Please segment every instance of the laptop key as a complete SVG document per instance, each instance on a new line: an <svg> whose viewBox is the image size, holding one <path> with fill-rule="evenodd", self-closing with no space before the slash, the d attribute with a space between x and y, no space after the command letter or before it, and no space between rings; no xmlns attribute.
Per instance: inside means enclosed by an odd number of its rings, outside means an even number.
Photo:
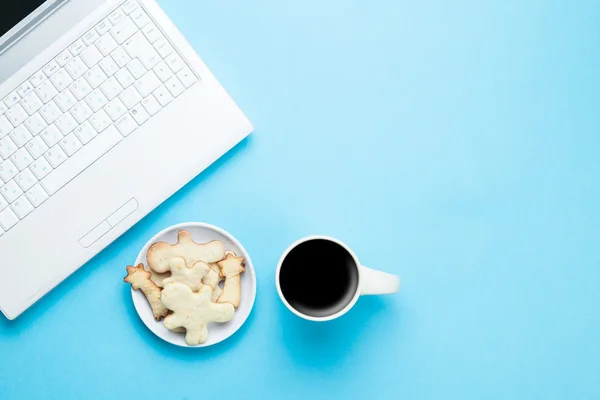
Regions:
<svg viewBox="0 0 600 400"><path fill-rule="evenodd" d="M114 25L116 25L118 24L125 18L125 14L119 9L118 9L108 16L108 20Z"/></svg>
<svg viewBox="0 0 600 400"><path fill-rule="evenodd" d="M39 184L37 184L34 186L26 192L26 195L28 199L35 208L39 207L44 201L48 199L48 195Z"/></svg>
<svg viewBox="0 0 600 400"><path fill-rule="evenodd" d="M111 29L110 33L114 38L118 44L121 44L130 37L137 31L137 27L131 19L126 16L119 24L115 26Z"/></svg>
<svg viewBox="0 0 600 400"><path fill-rule="evenodd" d="M0 188L0 192L4 198L5 198L8 203L12 203L23 193L21 188L18 186L14 180L11 180L11 181L7 183L3 186Z"/></svg>
<svg viewBox="0 0 600 400"><path fill-rule="evenodd" d="M62 112L53 100L52 102L52 100L40 109L40 113L45 120L49 124L53 123L54 121L62 115Z"/></svg>
<svg viewBox="0 0 600 400"><path fill-rule="evenodd" d="M19 186L23 191L27 191L28 190L34 185L37 183L37 180L33 174L29 169L26 169L20 173L15 179L15 180Z"/></svg>
<svg viewBox="0 0 600 400"><path fill-rule="evenodd" d="M40 158L32 163L29 167L34 174L38 180L43 179L52 169L52 168L48 162L45 157L40 157Z"/></svg>
<svg viewBox="0 0 600 400"><path fill-rule="evenodd" d="M87 67L81 59L80 57L75 57L73 60L68 63L65 67L66 70L73 79L77 79L81 77L88 69Z"/></svg>
<svg viewBox="0 0 600 400"><path fill-rule="evenodd" d="M117 43L113 37L109 34L107 33L102 36L95 44L102 54L104 56L108 56L111 52L117 48Z"/></svg>
<svg viewBox="0 0 600 400"><path fill-rule="evenodd" d="M127 136L136 129L137 129L138 126L135 120L128 114L124 114L116 123L116 125L120 132L123 136Z"/></svg>
<svg viewBox="0 0 600 400"><path fill-rule="evenodd" d="M157 27L153 23L149 23L142 28L142 31L150 43L153 43L160 39L162 35L161 36L160 32Z"/></svg>
<svg viewBox="0 0 600 400"><path fill-rule="evenodd" d="M167 81L165 85L174 97L176 97L183 93L185 89L182 84L177 77L173 76L172 78Z"/></svg>
<svg viewBox="0 0 600 400"><path fill-rule="evenodd" d="M4 199L2 195L0 195L0 212L8 206L8 202Z"/></svg>
<svg viewBox="0 0 600 400"><path fill-rule="evenodd" d="M142 8L138 8L132 12L130 16L138 28L142 28L143 27L150 22L150 18L148 16L144 11Z"/></svg>
<svg viewBox="0 0 600 400"><path fill-rule="evenodd" d="M17 216L15 214L11 209L12 208L5 208L4 210L0 212L0 225L4 231L7 231L15 225L19 220Z"/></svg>
<svg viewBox="0 0 600 400"><path fill-rule="evenodd" d="M14 178L18 173L19 172L15 165L9 160L7 160L0 164L0 178L3 182L7 182Z"/></svg>
<svg viewBox="0 0 600 400"><path fill-rule="evenodd" d="M118 65L115 62L112 57L108 56L98 63L107 76L111 76L115 74L119 69Z"/></svg>
<svg viewBox="0 0 600 400"><path fill-rule="evenodd" d="M125 50L121 47L118 48L110 54L119 67L125 67L127 64L131 59L130 57Z"/></svg>
<svg viewBox="0 0 600 400"><path fill-rule="evenodd" d="M118 120L121 116L127 112L127 108L119 98L115 98L106 105L104 109L113 121Z"/></svg>
<svg viewBox="0 0 600 400"><path fill-rule="evenodd" d="M121 8L121 10L127 15L134 11L138 8L138 4L134 1L128 0Z"/></svg>
<svg viewBox="0 0 600 400"><path fill-rule="evenodd" d="M17 168L21 171L31 164L34 160L24 146L23 148L21 148L10 158Z"/></svg>
<svg viewBox="0 0 600 400"><path fill-rule="evenodd" d="M115 77L110 77L99 87L108 100L111 100L117 96L122 92L123 88L118 82Z"/></svg>
<svg viewBox="0 0 600 400"><path fill-rule="evenodd" d="M59 71L50 78L55 87L59 92L62 91L68 87L73 81L73 80L69 74L63 69Z"/></svg>
<svg viewBox="0 0 600 400"><path fill-rule="evenodd" d="M77 102L76 98L75 98L70 90L66 90L61 93L57 95L55 99L56 103L64 113L65 113L73 107Z"/></svg>
<svg viewBox="0 0 600 400"><path fill-rule="evenodd" d="M41 132L41 131L47 127L47 123L46 122L39 113L35 113L25 121L24 125L25 125L31 134L36 135Z"/></svg>
<svg viewBox="0 0 600 400"><path fill-rule="evenodd" d="M92 67L98 63L103 57L101 53L96 46L90 46L81 53L80 56L81 58L87 66L91 68Z"/></svg>
<svg viewBox="0 0 600 400"><path fill-rule="evenodd" d="M86 46L81 39L79 39L73 43L69 48L74 57L80 54L86 47Z"/></svg>
<svg viewBox="0 0 600 400"><path fill-rule="evenodd" d="M38 159L48 150L48 146L46 144L40 136L35 136L26 144L26 148L34 159Z"/></svg>
<svg viewBox="0 0 600 400"><path fill-rule="evenodd" d="M5 114L6 116L12 124L12 125L16 127L20 125L28 116L24 109L23 108L20 104L16 104L16 105L9 109Z"/></svg>
<svg viewBox="0 0 600 400"><path fill-rule="evenodd" d="M141 95L140 95L134 87L129 87L129 88L122 92L120 96L119 97L120 99L128 109L130 109L135 105L139 103L142 99Z"/></svg>
<svg viewBox="0 0 600 400"><path fill-rule="evenodd" d="M127 68L132 75L135 79L139 79L145 74L146 70L146 69L137 58L133 58L127 65Z"/></svg>
<svg viewBox="0 0 600 400"><path fill-rule="evenodd" d="M147 97L142 101L142 104L148 113L152 116L156 114L161 108L161 106L153 95L151 95Z"/></svg>
<svg viewBox="0 0 600 400"><path fill-rule="evenodd" d="M103 35L111 29L112 25L108 19L107 17L106 19L102 21L96 25L96 30L99 35Z"/></svg>
<svg viewBox="0 0 600 400"><path fill-rule="evenodd" d="M154 91L153 94L155 97L163 107L170 103L173 99L173 97L164 85L162 85Z"/></svg>
<svg viewBox="0 0 600 400"><path fill-rule="evenodd" d="M93 29L89 31L81 38L86 46L89 46L97 40L98 40L99 36L99 35L96 30Z"/></svg>
<svg viewBox="0 0 600 400"><path fill-rule="evenodd" d="M64 67L67 63L73 59L73 57L69 50L64 50L62 53L57 56L55 60L60 67Z"/></svg>
<svg viewBox="0 0 600 400"><path fill-rule="evenodd" d="M25 195L24 195L19 198L12 204L11 203L11 207L19 219L22 219L30 213L34 208L28 200Z"/></svg>
<svg viewBox="0 0 600 400"><path fill-rule="evenodd" d="M186 67L179 72L178 71L177 76L186 88L188 88L194 83L197 81L197 78L188 67Z"/></svg>
<svg viewBox="0 0 600 400"><path fill-rule="evenodd" d="M63 163L68 158L60 146L57 144L46 152L44 156L52 167L56 168Z"/></svg>
<svg viewBox="0 0 600 400"><path fill-rule="evenodd" d="M32 76L30 79L30 81L34 87L36 87L40 85L46 78L46 77L41 69L39 71L32 75Z"/></svg>
<svg viewBox="0 0 600 400"><path fill-rule="evenodd" d="M17 88L17 93L22 97L26 96L27 94L33 90L33 85L27 80Z"/></svg>
<svg viewBox="0 0 600 400"><path fill-rule="evenodd" d="M0 157L1 157L5 160L9 158L12 154L17 151L17 147L9 136L0 139Z"/></svg>
<svg viewBox="0 0 600 400"><path fill-rule="evenodd" d="M161 83L156 75L153 71L149 71L135 83L134 86L141 95L142 97L146 97L159 87Z"/></svg>
<svg viewBox="0 0 600 400"><path fill-rule="evenodd" d="M66 154L70 157L82 148L82 144L76 137L73 133L71 133L63 138L59 143L60 146Z"/></svg>
<svg viewBox="0 0 600 400"><path fill-rule="evenodd" d="M74 117L69 113L65 113L55 121L54 125L60 130L63 135L66 135L72 131L77 125L77 123Z"/></svg>
<svg viewBox="0 0 600 400"><path fill-rule="evenodd" d="M92 110L92 111L96 112L107 104L108 100L101 91L100 89L96 89L86 96L85 100Z"/></svg>
<svg viewBox="0 0 600 400"><path fill-rule="evenodd" d="M45 103L47 103L58 94L58 92L50 80L51 79L46 79L36 88L36 92L41 100Z"/></svg>
<svg viewBox="0 0 600 400"><path fill-rule="evenodd" d="M0 115L0 138L1 138L7 135L13 128L12 124L9 121L4 115Z"/></svg>
<svg viewBox="0 0 600 400"><path fill-rule="evenodd" d="M95 130L87 120L82 125L78 126L73 132L81 142L81 143L85 145L90 142L93 138L97 136L97 132Z"/></svg>
<svg viewBox="0 0 600 400"><path fill-rule="evenodd" d="M101 85L107 78L106 74L101 70L100 66L96 65L84 74L85 79L87 80L93 89L95 89Z"/></svg>
<svg viewBox="0 0 600 400"><path fill-rule="evenodd" d="M133 117L137 123L137 124L141 125L150 118L150 116L141 103L139 103L133 107L130 112Z"/></svg>
<svg viewBox="0 0 600 400"><path fill-rule="evenodd" d="M85 101L81 101L81 102L74 106L71 110L72 115L73 115L77 122L81 124L82 123L88 119L92 114L93 116L93 112L91 109Z"/></svg>
<svg viewBox="0 0 600 400"><path fill-rule="evenodd" d="M112 122L112 121L109 116L108 116L104 110L99 110L99 111L95 113L92 117L90 117L89 121L93 127L97 132L101 132L105 130Z"/></svg>
<svg viewBox="0 0 600 400"><path fill-rule="evenodd" d="M34 114L37 111L43 106L43 103L36 94L35 92L30 92L22 99L20 103L24 108L26 112L30 115Z"/></svg>
<svg viewBox="0 0 600 400"><path fill-rule="evenodd" d="M81 100L92 92L92 89L88 82L83 78L79 78L78 80L72 83L69 87L70 90L73 94L77 100Z"/></svg>
<svg viewBox="0 0 600 400"><path fill-rule="evenodd" d="M58 142L63 136L55 125L50 125L50 126L42 131L40 135L46 144L50 147L51 147L58 143Z"/></svg>
<svg viewBox="0 0 600 400"><path fill-rule="evenodd" d="M46 76L49 77L51 76L58 71L60 67L59 66L56 62L57 61L52 60L42 69Z"/></svg>
<svg viewBox="0 0 600 400"><path fill-rule="evenodd" d="M32 135L29 131L25 126L26 125L21 125L15 129L10 133L10 137L13 141L19 148L24 146L32 137Z"/></svg>

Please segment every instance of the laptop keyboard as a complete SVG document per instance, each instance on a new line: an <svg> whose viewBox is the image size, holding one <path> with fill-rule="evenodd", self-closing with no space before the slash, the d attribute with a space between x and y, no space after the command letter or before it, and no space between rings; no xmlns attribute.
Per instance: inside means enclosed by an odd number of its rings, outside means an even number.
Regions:
<svg viewBox="0 0 600 400"><path fill-rule="evenodd" d="M108 151L126 138L194 84L198 79L166 38L136 1L130 0L124 3L26 80L0 101L0 236L13 227Z"/></svg>

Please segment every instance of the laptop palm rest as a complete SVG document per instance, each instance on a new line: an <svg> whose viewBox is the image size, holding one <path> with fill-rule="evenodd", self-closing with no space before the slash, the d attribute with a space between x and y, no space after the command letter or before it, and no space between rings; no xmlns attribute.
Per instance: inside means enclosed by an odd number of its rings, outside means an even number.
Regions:
<svg viewBox="0 0 600 400"><path fill-rule="evenodd" d="M139 206L139 204L135 198L132 198L116 210L79 240L79 244L84 248L88 248L112 229L116 226L128 216L132 214Z"/></svg>

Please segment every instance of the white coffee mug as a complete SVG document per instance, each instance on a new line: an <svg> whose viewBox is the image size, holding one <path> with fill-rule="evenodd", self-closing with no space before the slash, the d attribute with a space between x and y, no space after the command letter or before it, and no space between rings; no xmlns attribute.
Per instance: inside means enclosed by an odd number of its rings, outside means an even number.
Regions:
<svg viewBox="0 0 600 400"><path fill-rule="evenodd" d="M317 235L302 238L290 245L282 255L279 261L276 272L276 285L279 296L288 309L298 316L307 320L314 321L329 321L340 317L349 311L355 304L361 295L367 295L390 294L398 292L400 285L400 279L398 276L384 272L375 270L361 265L353 251L344 243L339 240L328 236ZM345 264L355 269L358 277L358 282L352 284L355 288L352 296L341 310L335 312L330 315L325 315L319 316L309 315L295 308L287 301L282 291L280 279L282 265L292 250L302 244L314 240L322 240L334 243L342 247L352 259L352 262ZM314 275L314 279L318 279L318 273ZM306 279L312 279L310 276Z"/></svg>

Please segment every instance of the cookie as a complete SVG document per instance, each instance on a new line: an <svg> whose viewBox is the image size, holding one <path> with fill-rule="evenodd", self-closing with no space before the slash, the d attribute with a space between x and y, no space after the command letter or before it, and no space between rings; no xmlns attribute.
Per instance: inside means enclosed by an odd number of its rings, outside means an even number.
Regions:
<svg viewBox="0 0 600 400"><path fill-rule="evenodd" d="M181 283L172 283L165 286L162 292L161 299L163 305L173 312L164 319L164 325L167 329L172 330L179 328L186 328L186 334L185 339L187 344L194 345L205 343L208 338L208 331L207 324L211 322L226 322L232 319L234 314L234 307L230 304L220 304L211 302L212 288L207 285L203 285L198 293L193 293L189 286Z"/></svg>
<svg viewBox="0 0 600 400"><path fill-rule="evenodd" d="M223 290L217 283L217 285L213 291L211 298L211 299L213 302L217 302L218 299L221 295L223 291Z"/></svg>
<svg viewBox="0 0 600 400"><path fill-rule="evenodd" d="M193 265L198 261L203 261L207 263L212 263L221 260L225 257L225 250L222 242L218 241L213 241L203 244L198 244L194 242L190 232L181 229L178 233L178 243L172 245L165 242L158 242L153 244L149 249L147 253L147 261L150 268L156 272L163 273L169 271L169 262L172 258L179 257L183 257L187 265Z"/></svg>
<svg viewBox="0 0 600 400"><path fill-rule="evenodd" d="M211 268L212 272L209 271L203 280L203 283L209 285L213 288L212 301L215 303L220 296L223 290L219 284L225 279L220 275L221 269L217 263L210 263L209 266ZM226 251L226 255L232 254L235 257L235 253L231 251Z"/></svg>
<svg viewBox="0 0 600 400"><path fill-rule="evenodd" d="M214 303L222 293L222 289L219 285L220 281L223 279L220 275L220 268L216 263L212 263L208 265L210 269L205 276L202 281L205 285L209 285L213 290L211 299Z"/></svg>
<svg viewBox="0 0 600 400"><path fill-rule="evenodd" d="M183 257L177 257L170 260L169 264L171 272L171 276L163 280L164 287L171 283L182 283L188 286L195 292L199 291L202 286L202 280L209 271L213 272L208 265L203 261L196 262L192 267L188 268Z"/></svg>
<svg viewBox="0 0 600 400"><path fill-rule="evenodd" d="M221 269L220 275L225 278L225 280L222 294L218 298L217 303L231 303L235 308L239 307L241 295L241 287L240 274L246 270L243 265L244 257L237 257L233 254L228 254L225 259L217 263Z"/></svg>
<svg viewBox="0 0 600 400"><path fill-rule="evenodd" d="M160 288L163 288L163 281L170 276L171 276L171 272L169 271L168 271L164 273L159 273L155 271L148 267L146 267L145 270L151 273L150 279Z"/></svg>
<svg viewBox="0 0 600 400"><path fill-rule="evenodd" d="M220 277L220 270L218 266L216 266L216 263L210 263L212 264L208 264L209 269L205 275L202 280L203 283L210 286L214 289L218 284L221 278Z"/></svg>
<svg viewBox="0 0 600 400"><path fill-rule="evenodd" d="M134 290L141 290L150 304L155 319L159 320L168 314L168 309L161 303L161 290L155 283L150 280L151 273L145 270L143 264L139 264L138 266L128 266L126 267L128 275L124 279L124 281L130 283Z"/></svg>

